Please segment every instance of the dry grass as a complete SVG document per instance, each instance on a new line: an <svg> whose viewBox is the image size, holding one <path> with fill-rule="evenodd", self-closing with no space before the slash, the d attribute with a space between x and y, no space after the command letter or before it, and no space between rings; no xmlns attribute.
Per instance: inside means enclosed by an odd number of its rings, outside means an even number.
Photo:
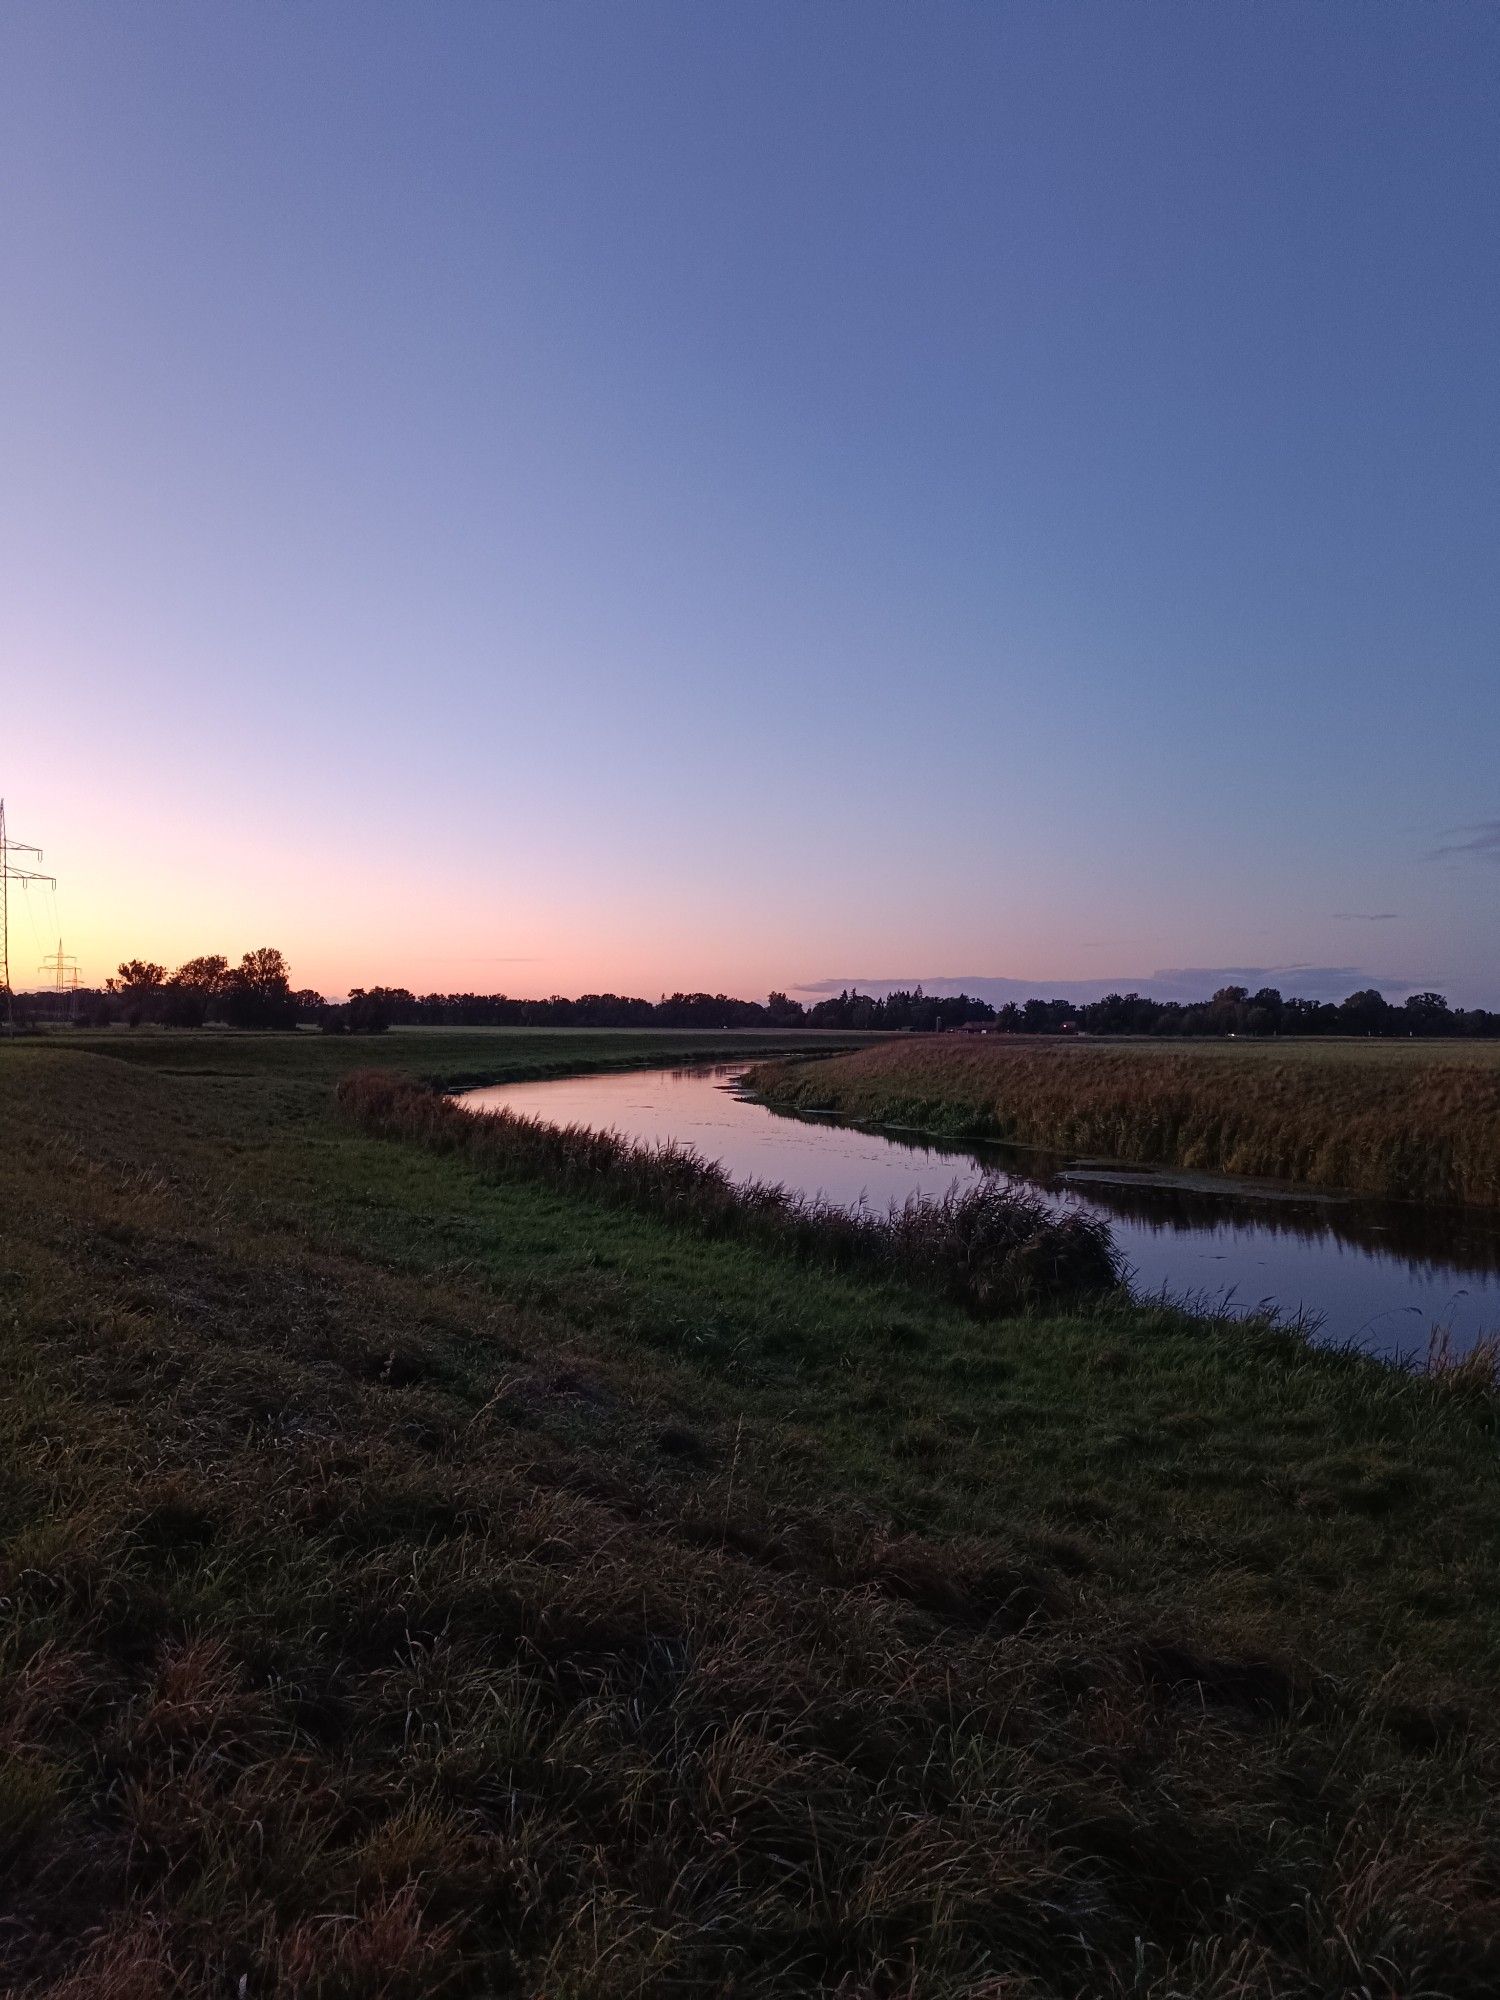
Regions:
<svg viewBox="0 0 1500 2000"><path fill-rule="evenodd" d="M1489 1395L1500 1389L1500 1334L1485 1335L1461 1348L1455 1347L1450 1327L1439 1323L1431 1332L1425 1366L1427 1376L1445 1389Z"/></svg>
<svg viewBox="0 0 1500 2000"><path fill-rule="evenodd" d="M1005 1140L1062 1152L1261 1177L1426 1201L1500 1205L1500 1063L1438 1045L1315 1044L1218 1048L963 1039L950 1036L906 1040L812 1062L762 1065L751 1073L751 1086L778 1107L829 1110L850 1118Z"/></svg>

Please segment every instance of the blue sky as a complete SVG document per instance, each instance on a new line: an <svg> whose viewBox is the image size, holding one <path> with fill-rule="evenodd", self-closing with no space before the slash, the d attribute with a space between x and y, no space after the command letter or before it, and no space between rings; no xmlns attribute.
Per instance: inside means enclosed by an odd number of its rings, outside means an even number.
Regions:
<svg viewBox="0 0 1500 2000"><path fill-rule="evenodd" d="M1274 968L1287 990L1379 982L1500 1005L1500 393L1497 389L1500 10L1479 5L794 5L76 6L0 13L0 447L0 661L8 694L0 773L15 832L44 844L60 879L55 921L96 977L128 950L164 958L277 941L309 981L542 991L706 985L747 992L853 976L1143 982L1157 968Z"/></svg>

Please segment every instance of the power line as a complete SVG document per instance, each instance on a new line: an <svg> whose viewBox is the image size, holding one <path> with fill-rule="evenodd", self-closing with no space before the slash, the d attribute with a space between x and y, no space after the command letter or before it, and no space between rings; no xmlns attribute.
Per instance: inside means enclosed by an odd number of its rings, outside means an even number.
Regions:
<svg viewBox="0 0 1500 2000"><path fill-rule="evenodd" d="M0 980L5 1000L7 1033L14 1033L14 1010L9 958L9 885L14 880L24 887L33 882L45 882L55 890L56 879L35 870L12 865L11 854L25 854L41 860L43 851L34 845L9 839L6 829L4 800L0 797Z"/></svg>
<svg viewBox="0 0 1500 2000"><path fill-rule="evenodd" d="M40 953L46 950L46 941L44 933L37 921L37 906L49 892L43 884L32 884L22 899L32 936L35 949ZM56 925L48 924L47 929L55 929Z"/></svg>

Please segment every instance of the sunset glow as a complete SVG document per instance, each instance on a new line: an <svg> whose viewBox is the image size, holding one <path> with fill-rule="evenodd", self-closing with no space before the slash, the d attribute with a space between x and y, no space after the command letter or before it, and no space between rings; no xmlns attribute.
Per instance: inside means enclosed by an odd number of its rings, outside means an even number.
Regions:
<svg viewBox="0 0 1500 2000"><path fill-rule="evenodd" d="M1270 968L1289 989L1436 986L1462 1002L1500 1001L1497 732L1495 129L1477 89L1483 10L1363 9L1358 52L1325 9L1078 11L1035 5L862 11L674 6L421 10L326 5L294 17L284 9L66 6L11 10L0 77L5 441L0 782L17 832L43 846L60 881L55 907L17 909L19 966L62 937L95 983L120 960L279 944L301 983L547 991L794 988L854 978L1138 982L1169 968Z"/></svg>

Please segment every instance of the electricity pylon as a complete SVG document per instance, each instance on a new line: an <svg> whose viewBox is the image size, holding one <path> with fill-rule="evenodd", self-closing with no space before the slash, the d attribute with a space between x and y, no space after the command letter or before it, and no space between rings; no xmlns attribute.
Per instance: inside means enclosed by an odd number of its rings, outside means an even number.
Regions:
<svg viewBox="0 0 1500 2000"><path fill-rule="evenodd" d="M60 1018L62 996L67 995L66 1018L71 1024L75 1016L76 996L80 982L77 957L64 953L60 937L56 952L45 957L38 969L42 973L52 974L53 990L57 997L54 1005L59 1011L55 1018Z"/></svg>
<svg viewBox="0 0 1500 2000"><path fill-rule="evenodd" d="M8 909L9 883L14 880L28 886L31 882L45 882L55 889L55 878L12 864L11 855L23 852L39 861L43 858L41 849L31 844L9 840L6 829L4 801L0 797L0 983L4 991L7 1033L14 1033L13 996L11 985L8 940Z"/></svg>
<svg viewBox="0 0 1500 2000"><path fill-rule="evenodd" d="M59 994L76 994L78 990L78 960L69 952L62 951L62 938L58 938L58 949L43 960L36 970L52 974L52 992Z"/></svg>
<svg viewBox="0 0 1500 2000"><path fill-rule="evenodd" d="M37 970L54 975L53 984L56 991L76 991L80 983L77 957L63 954L62 941L59 937L56 954L46 956Z"/></svg>

